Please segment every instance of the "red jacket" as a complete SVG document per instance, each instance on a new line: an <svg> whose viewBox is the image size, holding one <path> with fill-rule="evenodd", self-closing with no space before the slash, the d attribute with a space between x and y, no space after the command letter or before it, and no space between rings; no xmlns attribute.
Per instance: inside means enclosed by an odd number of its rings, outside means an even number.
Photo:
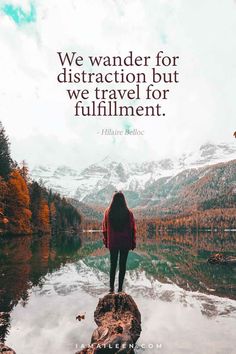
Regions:
<svg viewBox="0 0 236 354"><path fill-rule="evenodd" d="M136 227L134 218L133 214L130 210L129 213L129 224L125 227L123 231L117 231L113 230L111 225L109 221L108 215L109 209L106 209L103 220L102 224L103 236L104 234L103 242L105 246L106 247L110 249L129 249L127 250L134 249L136 246Z"/></svg>

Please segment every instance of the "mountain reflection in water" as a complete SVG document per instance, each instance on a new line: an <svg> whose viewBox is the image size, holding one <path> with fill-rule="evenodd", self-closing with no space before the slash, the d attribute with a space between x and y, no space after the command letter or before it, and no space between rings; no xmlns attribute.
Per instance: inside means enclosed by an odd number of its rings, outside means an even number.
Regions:
<svg viewBox="0 0 236 354"><path fill-rule="evenodd" d="M126 291L132 295L137 303L142 315L142 334L139 341L140 344L146 343L146 349L136 349L137 353L145 352L156 353L157 349L147 348L148 343L161 345L158 350L163 353L201 353L214 353L216 347L219 353L234 353L235 346L233 329L236 323L236 279L235 275L236 265L211 265L206 262L212 252L223 252L228 255L235 254L236 233L230 232L223 235L201 234L162 234L155 240L146 240L138 245L137 249L129 254L125 284ZM0 340L5 341L20 354L26 351L36 352L40 354L47 352L74 353L81 343L87 344L94 328L93 315L98 299L106 293L108 288L109 258L107 250L102 246L100 234L86 234L82 237L65 235L36 237L31 236L3 238L0 241L0 310L3 314L0 329ZM74 320L78 312L86 312L86 319L79 324Z"/></svg>

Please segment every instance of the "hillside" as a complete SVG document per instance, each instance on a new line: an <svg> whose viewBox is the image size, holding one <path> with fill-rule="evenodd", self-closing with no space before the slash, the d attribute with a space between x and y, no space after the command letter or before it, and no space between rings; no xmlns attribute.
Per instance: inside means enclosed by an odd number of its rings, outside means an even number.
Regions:
<svg viewBox="0 0 236 354"><path fill-rule="evenodd" d="M138 206L144 207L148 209L148 213L155 215L159 215L177 213L198 210L204 210L218 208L231 208L236 206L236 160L205 167L198 169L190 169L182 172L173 177L165 177L158 180L149 185L138 197Z"/></svg>

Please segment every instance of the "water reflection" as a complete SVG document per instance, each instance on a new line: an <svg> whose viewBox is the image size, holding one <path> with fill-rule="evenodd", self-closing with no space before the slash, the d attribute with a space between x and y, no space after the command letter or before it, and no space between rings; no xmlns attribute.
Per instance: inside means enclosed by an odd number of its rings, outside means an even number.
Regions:
<svg viewBox="0 0 236 354"><path fill-rule="evenodd" d="M109 256L106 249L102 245L100 234L84 234L82 242L79 236L58 235L57 237L44 236L39 238L30 236L0 240L0 310L2 317L0 328L0 340L4 341L8 334L8 343L21 353L27 345L29 351L37 347L37 354L48 352L64 352L61 346L66 347L65 353L73 353L78 342L89 341L89 334L94 329L93 312L99 296L105 294L108 288ZM184 308L192 309L191 320L201 323L202 328L207 328L207 323L202 319L221 317L221 327L215 328L216 334L221 328L228 331L224 338L231 342L231 323L235 325L236 297L236 289L235 266L215 265L208 264L206 260L212 252L223 251L227 254L235 254L236 234L215 235L208 233L199 235L185 234L162 234L138 244L136 252L130 252L127 266L126 289L138 302L142 314L143 330L142 340L152 342L157 338L149 316L154 322L153 313L164 322L159 324L160 342L166 342L171 329L173 338L178 342L174 331L172 314L169 305L175 314L185 321L189 320L188 312L184 312ZM79 333L73 320L78 310L86 311L86 323L81 323ZM191 322L191 336L194 337L195 324ZM30 332L33 340L28 342L25 335ZM62 337L58 343L57 333L61 332ZM18 328L21 328L21 340L19 337ZM12 326L10 329L10 315L12 315ZM42 343L45 339L48 347ZM175 349L173 353L182 352ZM27 317L28 322L22 321ZM46 327L44 334L42 327ZM226 322L222 318L228 318ZM165 327L166 333L162 332ZM184 334L180 332L180 337ZM220 345L224 345L224 340Z"/></svg>
<svg viewBox="0 0 236 354"><path fill-rule="evenodd" d="M2 317L2 325L0 325L0 341L4 342L5 338L8 333L10 324L10 318L9 314L19 301L24 307L29 298L30 289L35 285L43 286L44 280L44 276L58 269L69 260L71 261L76 254L81 245L81 239L78 237L68 237L65 235L60 235L56 238L47 235L42 237L36 237L30 236L5 238L0 240L0 312L3 312Z"/></svg>
<svg viewBox="0 0 236 354"><path fill-rule="evenodd" d="M168 283L172 282L187 290L200 291L206 293L229 297L236 300L236 274L235 276L236 265L226 265L208 264L207 260L212 253L219 252L225 255L236 255L236 232L226 232L221 234L210 232L193 234L189 233L163 233L150 237L146 237L144 241L138 243L137 251L130 253L128 263L128 269L132 270L136 269L140 271L144 270L146 274L150 275L162 282ZM86 234L86 236L91 242L101 238L100 233ZM104 267L98 259L91 260L95 267ZM110 264L107 260L106 264Z"/></svg>

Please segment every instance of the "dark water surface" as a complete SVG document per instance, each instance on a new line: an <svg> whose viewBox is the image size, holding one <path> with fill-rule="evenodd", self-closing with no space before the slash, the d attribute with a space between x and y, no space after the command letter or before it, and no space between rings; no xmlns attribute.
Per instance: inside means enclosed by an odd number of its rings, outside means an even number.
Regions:
<svg viewBox="0 0 236 354"><path fill-rule="evenodd" d="M138 306L142 317L142 332L138 344L137 353L205 353L229 354L236 352L236 338L235 334L236 322L236 266L207 264L207 258L214 252L222 252L228 255L236 255L236 232L229 232L222 235L209 233L193 234L166 234L158 235L155 240L146 240L139 244L137 249L129 254L125 284L125 291L132 295ZM65 354L73 353L84 344L88 344L95 326L93 316L99 297L105 295L108 289L109 277L109 255L102 245L101 236L97 234L87 234L82 237L61 235L54 237L49 236L37 237L29 236L4 238L0 238L0 312L4 312L2 323L0 327L0 339L16 350L17 354L31 353L40 354L50 353ZM77 313L85 313L85 320L80 322L75 320Z"/></svg>

